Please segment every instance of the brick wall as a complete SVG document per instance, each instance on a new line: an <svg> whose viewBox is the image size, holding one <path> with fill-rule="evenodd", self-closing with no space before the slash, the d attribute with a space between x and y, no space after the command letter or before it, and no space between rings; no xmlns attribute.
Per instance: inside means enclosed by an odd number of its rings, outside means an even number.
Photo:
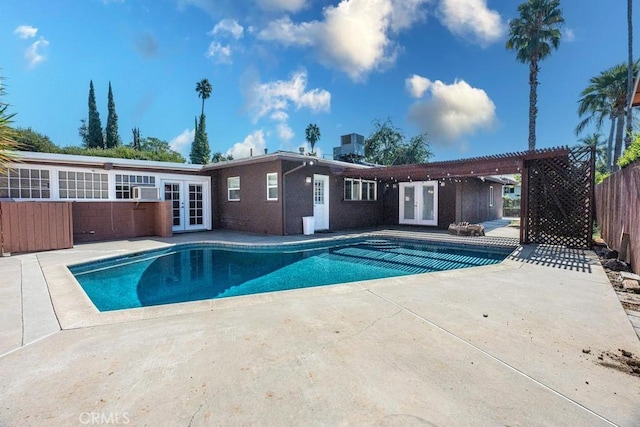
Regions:
<svg viewBox="0 0 640 427"><path fill-rule="evenodd" d="M171 202L76 202L72 204L73 210L73 229L74 241L78 243L96 241L113 240L137 237L151 236L168 237L172 235L171 222Z"/></svg>

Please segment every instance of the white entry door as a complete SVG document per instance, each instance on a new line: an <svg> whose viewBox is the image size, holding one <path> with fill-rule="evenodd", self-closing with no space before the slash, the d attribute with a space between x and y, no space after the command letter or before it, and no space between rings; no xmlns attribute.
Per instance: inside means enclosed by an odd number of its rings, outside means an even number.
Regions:
<svg viewBox="0 0 640 427"><path fill-rule="evenodd" d="M314 210L314 230L325 230L329 229L329 177L326 175L322 175L314 174L313 188Z"/></svg>
<svg viewBox="0 0 640 427"><path fill-rule="evenodd" d="M172 201L172 229L174 232L205 229L206 227L205 215L207 211L205 207L204 187L202 183L177 180L163 181L164 195L164 200Z"/></svg>
<svg viewBox="0 0 640 427"><path fill-rule="evenodd" d="M399 224L405 224L430 225L437 225L438 197L437 198L438 185L437 181L422 181L418 182L400 183L399 189L400 193L399 208L400 213L399 218Z"/></svg>

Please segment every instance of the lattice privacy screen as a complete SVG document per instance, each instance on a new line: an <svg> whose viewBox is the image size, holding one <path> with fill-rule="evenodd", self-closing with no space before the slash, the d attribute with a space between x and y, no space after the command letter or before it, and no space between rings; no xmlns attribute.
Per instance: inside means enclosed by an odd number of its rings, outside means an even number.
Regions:
<svg viewBox="0 0 640 427"><path fill-rule="evenodd" d="M524 164L528 174L528 182L526 194L528 207L525 219L525 242L561 245L573 248L590 248L593 222L593 199L595 166L593 149L589 147L572 148L567 156L529 160Z"/></svg>

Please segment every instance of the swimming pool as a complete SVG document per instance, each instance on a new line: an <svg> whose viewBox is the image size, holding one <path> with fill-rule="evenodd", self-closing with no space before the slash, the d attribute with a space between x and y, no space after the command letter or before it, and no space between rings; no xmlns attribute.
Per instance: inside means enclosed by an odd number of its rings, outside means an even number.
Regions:
<svg viewBox="0 0 640 427"><path fill-rule="evenodd" d="M351 282L495 264L503 261L514 248L500 247L468 247L379 239L358 239L341 242L304 244L273 247L248 247L214 244L188 244L70 266L69 269L99 311L106 311L227 297Z"/></svg>

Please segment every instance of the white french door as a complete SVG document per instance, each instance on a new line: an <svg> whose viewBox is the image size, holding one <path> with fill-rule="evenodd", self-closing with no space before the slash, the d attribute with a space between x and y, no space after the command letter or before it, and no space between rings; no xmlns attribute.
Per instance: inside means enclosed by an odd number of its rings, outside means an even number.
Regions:
<svg viewBox="0 0 640 427"><path fill-rule="evenodd" d="M314 211L314 230L329 230L329 177L326 175L322 175L314 174L313 178L314 182L313 187Z"/></svg>
<svg viewBox="0 0 640 427"><path fill-rule="evenodd" d="M179 180L163 180L164 200L172 201L172 228L174 232L206 229L206 223L205 216L208 211L205 206L205 200L204 187L202 183Z"/></svg>
<svg viewBox="0 0 640 427"><path fill-rule="evenodd" d="M405 224L428 225L437 225L438 197L438 181L421 181L417 182L400 183L399 188L400 195L399 200L399 224Z"/></svg>

